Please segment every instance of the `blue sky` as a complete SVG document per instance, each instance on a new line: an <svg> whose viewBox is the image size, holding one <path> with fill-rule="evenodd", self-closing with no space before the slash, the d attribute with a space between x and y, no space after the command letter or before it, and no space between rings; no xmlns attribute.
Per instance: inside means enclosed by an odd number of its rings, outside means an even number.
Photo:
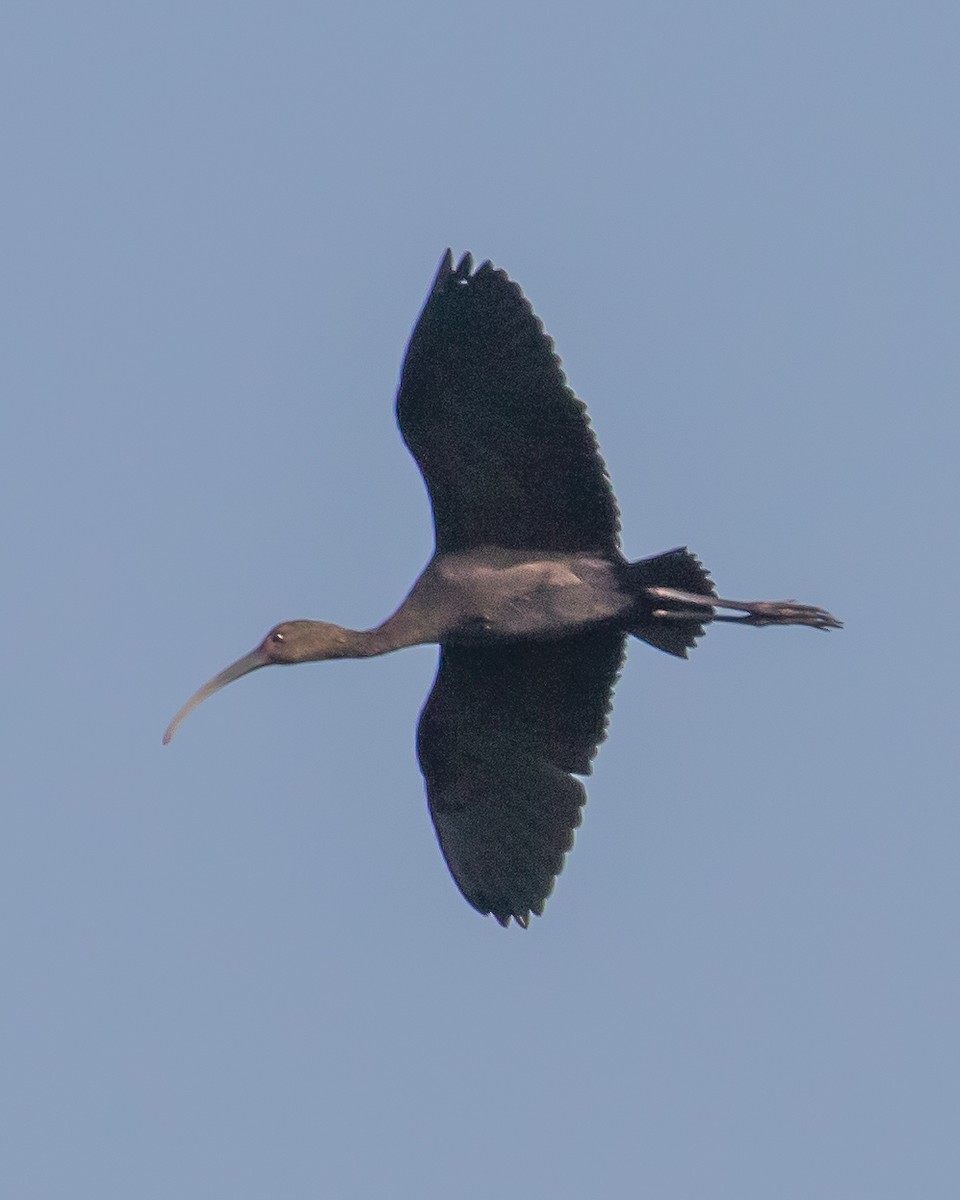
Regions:
<svg viewBox="0 0 960 1200"><path fill-rule="evenodd" d="M2 236L4 745L0 845L0 1175L16 1200L302 1196L655 1196L663 1200L947 1196L955 1189L958 1050L957 562L958 320L957 6L950 4L440 4L7 4L0 25ZM503 265L531 297L591 414L617 490L632 558L688 542L731 596L790 596L825 605L848 622L842 634L714 628L687 664L633 644L575 850L541 921L505 932L461 901L434 843L412 745L417 714L433 677L435 651L258 673L214 698L162 749L162 729L187 694L285 618L312 616L368 627L393 610L432 551L426 492L393 424L392 403L404 346L445 246Z"/></svg>

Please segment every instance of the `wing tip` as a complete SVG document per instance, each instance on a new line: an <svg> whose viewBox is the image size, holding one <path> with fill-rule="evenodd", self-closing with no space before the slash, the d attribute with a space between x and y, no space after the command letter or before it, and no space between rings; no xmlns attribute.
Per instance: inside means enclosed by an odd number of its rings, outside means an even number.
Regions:
<svg viewBox="0 0 960 1200"><path fill-rule="evenodd" d="M479 904L469 901L482 915L492 915L502 928L508 928L512 918L521 929L528 929L532 916L542 917L548 895L530 904L528 908L519 903L515 905L508 903L502 907L491 907L487 903ZM556 879L555 875L551 880L550 892L552 893Z"/></svg>
<svg viewBox="0 0 960 1200"><path fill-rule="evenodd" d="M520 913L511 912L503 913L491 912L495 919L503 928L509 927L512 918L518 926L523 929L527 929L529 925L531 913L528 911Z"/></svg>
<svg viewBox="0 0 960 1200"><path fill-rule="evenodd" d="M474 268L474 259L471 252L465 252L455 266L452 248L448 247L441 257L431 289L431 293L441 290L452 280L461 283L465 283L472 277ZM490 265L485 262L482 266Z"/></svg>
<svg viewBox="0 0 960 1200"><path fill-rule="evenodd" d="M451 278L464 282L482 273L500 274L506 277L505 271L495 267L490 259L485 259L476 266L473 253L469 251L464 252L456 263L452 249L448 247L442 255L435 279L435 286L444 282Z"/></svg>
<svg viewBox="0 0 960 1200"><path fill-rule="evenodd" d="M442 256L437 269L432 286L431 291L433 291L440 287L446 280L454 274L452 249L448 247Z"/></svg>

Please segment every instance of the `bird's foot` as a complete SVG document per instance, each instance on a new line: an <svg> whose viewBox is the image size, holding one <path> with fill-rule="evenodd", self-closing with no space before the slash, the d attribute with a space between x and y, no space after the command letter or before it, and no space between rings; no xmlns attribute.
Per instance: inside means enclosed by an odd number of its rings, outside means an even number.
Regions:
<svg viewBox="0 0 960 1200"><path fill-rule="evenodd" d="M745 602L735 606L743 611L744 616L728 618L742 623L756 626L777 625L801 625L823 630L843 628L842 623L827 611L819 607L801 604L792 599L779 601L765 601Z"/></svg>

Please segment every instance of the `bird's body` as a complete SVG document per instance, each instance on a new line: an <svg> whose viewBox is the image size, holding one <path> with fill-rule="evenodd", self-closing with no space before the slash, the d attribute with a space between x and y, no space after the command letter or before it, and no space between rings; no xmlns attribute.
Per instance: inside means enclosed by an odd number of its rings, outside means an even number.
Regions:
<svg viewBox="0 0 960 1200"><path fill-rule="evenodd" d="M615 621L631 609L632 599L619 585L617 563L596 555L508 550L497 547L482 547L469 552L442 554L433 557L392 621L417 630L420 641L471 643L525 639L554 640L597 623Z"/></svg>
<svg viewBox="0 0 960 1200"><path fill-rule="evenodd" d="M605 732L612 691L630 634L683 658L711 620L830 628L840 624L824 610L794 602L722 601L698 559L682 548L631 564L620 549L618 508L585 411L566 383L551 342L517 285L486 262L475 271L469 254L455 266L448 250L409 344L396 403L400 429L424 476L433 507L437 551L395 614L373 630L357 631L318 621L290 621L275 627L256 649L205 685L185 704L164 735L168 742L180 720L208 695L247 672L271 664L381 655L413 644L436 643L442 647L437 678L420 718L417 747L437 834L451 873L470 904L504 924L540 913L578 826L586 792L574 775L586 774Z"/></svg>

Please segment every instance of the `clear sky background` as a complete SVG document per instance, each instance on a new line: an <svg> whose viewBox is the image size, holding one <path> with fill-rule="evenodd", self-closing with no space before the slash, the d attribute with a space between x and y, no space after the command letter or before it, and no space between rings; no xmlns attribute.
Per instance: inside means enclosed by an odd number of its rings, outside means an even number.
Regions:
<svg viewBox="0 0 960 1200"><path fill-rule="evenodd" d="M955 1197L958 1177L960 937L957 693L960 8L954 3L261 3L13 3L0 15L3 671L0 833L0 1194L13 1200L251 1200L264 1197L655 1197L659 1200ZM427 495L395 428L392 404L405 343L446 246L503 265L531 297L591 414L616 487L632 558L688 542L728 594L821 602L848 622L842 634L715 627L686 664L633 643L576 845L544 916L526 932L482 919L457 894L434 841L413 749L416 717L433 678L435 650L260 673L214 698L162 749L159 736L187 694L285 618L312 616L368 627L392 611L432 551Z"/></svg>

